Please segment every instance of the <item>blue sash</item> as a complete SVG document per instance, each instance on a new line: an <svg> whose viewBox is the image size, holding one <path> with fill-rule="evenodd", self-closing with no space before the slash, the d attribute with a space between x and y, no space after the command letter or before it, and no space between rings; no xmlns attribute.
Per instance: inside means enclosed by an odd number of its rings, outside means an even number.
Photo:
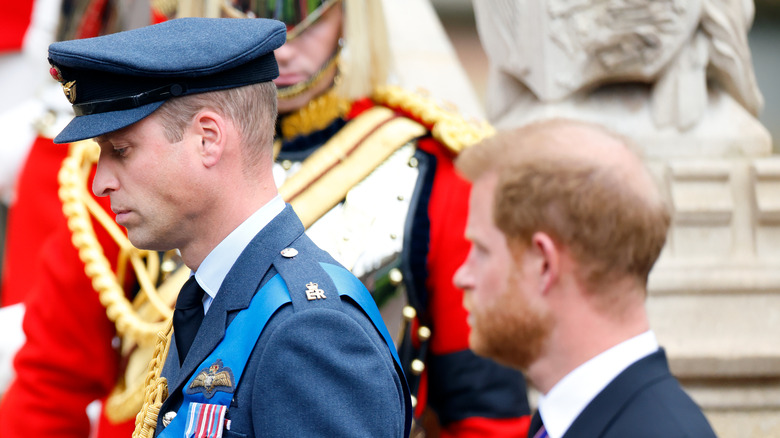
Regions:
<svg viewBox="0 0 780 438"><path fill-rule="evenodd" d="M196 370L193 375L182 388L183 400L176 416L166 428L161 431L159 437L174 437L179 438L184 436L190 403L200 403L217 404L229 407L233 396L233 391L219 391L219 385L201 385L196 392L191 390L194 380L205 374L211 368L214 372L208 374L227 376L234 390L240 380L246 364L267 322L279 307L291 301L290 294L282 277L278 273L262 287L253 297L248 308L240 312L229 325L221 342ZM386 342L396 364L396 368L402 373L399 358L394 345L373 299L363 284L347 270L342 267L326 263L319 263L332 279L340 295L347 295L358 304L369 317ZM215 379L211 383L219 381Z"/></svg>

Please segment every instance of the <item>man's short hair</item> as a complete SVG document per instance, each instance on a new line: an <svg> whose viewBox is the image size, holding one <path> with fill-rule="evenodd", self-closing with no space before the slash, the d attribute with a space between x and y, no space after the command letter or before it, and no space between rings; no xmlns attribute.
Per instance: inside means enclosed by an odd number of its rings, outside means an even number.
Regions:
<svg viewBox="0 0 780 438"><path fill-rule="evenodd" d="M670 222L669 210L649 172L639 163L643 175L636 175L636 170L605 164L600 157L584 157L583 153L567 154L555 149L564 142L576 142L579 138L559 134L564 127L597 134L596 138L618 143L620 147L632 148L629 141L593 124L571 120L553 119L502 132L463 152L456 162L458 169L473 182L483 174L495 171L499 174L493 214L496 225L506 236L510 244L529 245L534 232L545 232L557 242L566 246L580 266L580 276L592 290L612 279L633 276L645 284L649 273L663 247Z"/></svg>
<svg viewBox="0 0 780 438"><path fill-rule="evenodd" d="M241 135L243 150L248 163L254 163L263 158L262 152L270 153L274 135L277 112L277 102L276 87L273 82L263 82L241 87L192 95L169 99L156 111L161 120L166 138L171 142L181 141L185 129L199 111L208 108L214 110L233 122Z"/></svg>

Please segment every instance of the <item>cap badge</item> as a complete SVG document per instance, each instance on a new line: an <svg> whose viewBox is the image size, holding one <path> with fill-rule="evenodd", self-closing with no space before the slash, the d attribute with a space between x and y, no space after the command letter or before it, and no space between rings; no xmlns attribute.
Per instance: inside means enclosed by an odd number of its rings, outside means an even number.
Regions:
<svg viewBox="0 0 780 438"><path fill-rule="evenodd" d="M65 95L71 104L75 103L76 97L76 80L65 83L62 84L63 90Z"/></svg>
<svg viewBox="0 0 780 438"><path fill-rule="evenodd" d="M308 301L319 299L326 299L326 297L323 290L318 288L318 283L309 282L306 286L307 287L306 294Z"/></svg>
<svg viewBox="0 0 780 438"><path fill-rule="evenodd" d="M234 392L234 376L232 370L228 367L224 366L221 359L217 359L215 363L206 368L202 369L185 391L189 394L193 394L200 393L209 399L218 391L230 393Z"/></svg>
<svg viewBox="0 0 780 438"><path fill-rule="evenodd" d="M51 66L50 73L53 78L62 84L63 90L66 97L72 105L76 101L76 80L66 82L62 75L62 74L58 67Z"/></svg>

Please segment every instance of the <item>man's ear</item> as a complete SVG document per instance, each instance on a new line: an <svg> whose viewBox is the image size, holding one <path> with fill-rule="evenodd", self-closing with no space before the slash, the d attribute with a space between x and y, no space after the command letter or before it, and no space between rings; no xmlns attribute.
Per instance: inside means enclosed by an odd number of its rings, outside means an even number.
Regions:
<svg viewBox="0 0 780 438"><path fill-rule="evenodd" d="M227 133L226 129L227 127L226 120L220 115L212 111L205 110L198 113L193 120L193 128L200 142L198 149L204 166L208 168L212 167L219 162L226 147Z"/></svg>
<svg viewBox="0 0 780 438"><path fill-rule="evenodd" d="M547 234L543 232L537 232L532 235L530 252L534 257L534 263L533 268L539 280L540 293L546 294L558 280L560 275L560 270L561 256L560 251L554 240Z"/></svg>

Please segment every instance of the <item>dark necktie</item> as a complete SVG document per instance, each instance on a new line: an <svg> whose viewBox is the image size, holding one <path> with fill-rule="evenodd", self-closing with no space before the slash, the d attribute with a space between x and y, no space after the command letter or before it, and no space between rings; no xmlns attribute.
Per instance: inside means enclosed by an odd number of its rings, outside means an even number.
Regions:
<svg viewBox="0 0 780 438"><path fill-rule="evenodd" d="M530 424L528 436L530 438L547 438L548 436L538 410L537 410L533 416Z"/></svg>
<svg viewBox="0 0 780 438"><path fill-rule="evenodd" d="M173 316L173 326L180 363L183 364L185 358L191 346L204 317L203 304L202 299L204 292L195 279L195 276L191 276L183 286L178 296Z"/></svg>

